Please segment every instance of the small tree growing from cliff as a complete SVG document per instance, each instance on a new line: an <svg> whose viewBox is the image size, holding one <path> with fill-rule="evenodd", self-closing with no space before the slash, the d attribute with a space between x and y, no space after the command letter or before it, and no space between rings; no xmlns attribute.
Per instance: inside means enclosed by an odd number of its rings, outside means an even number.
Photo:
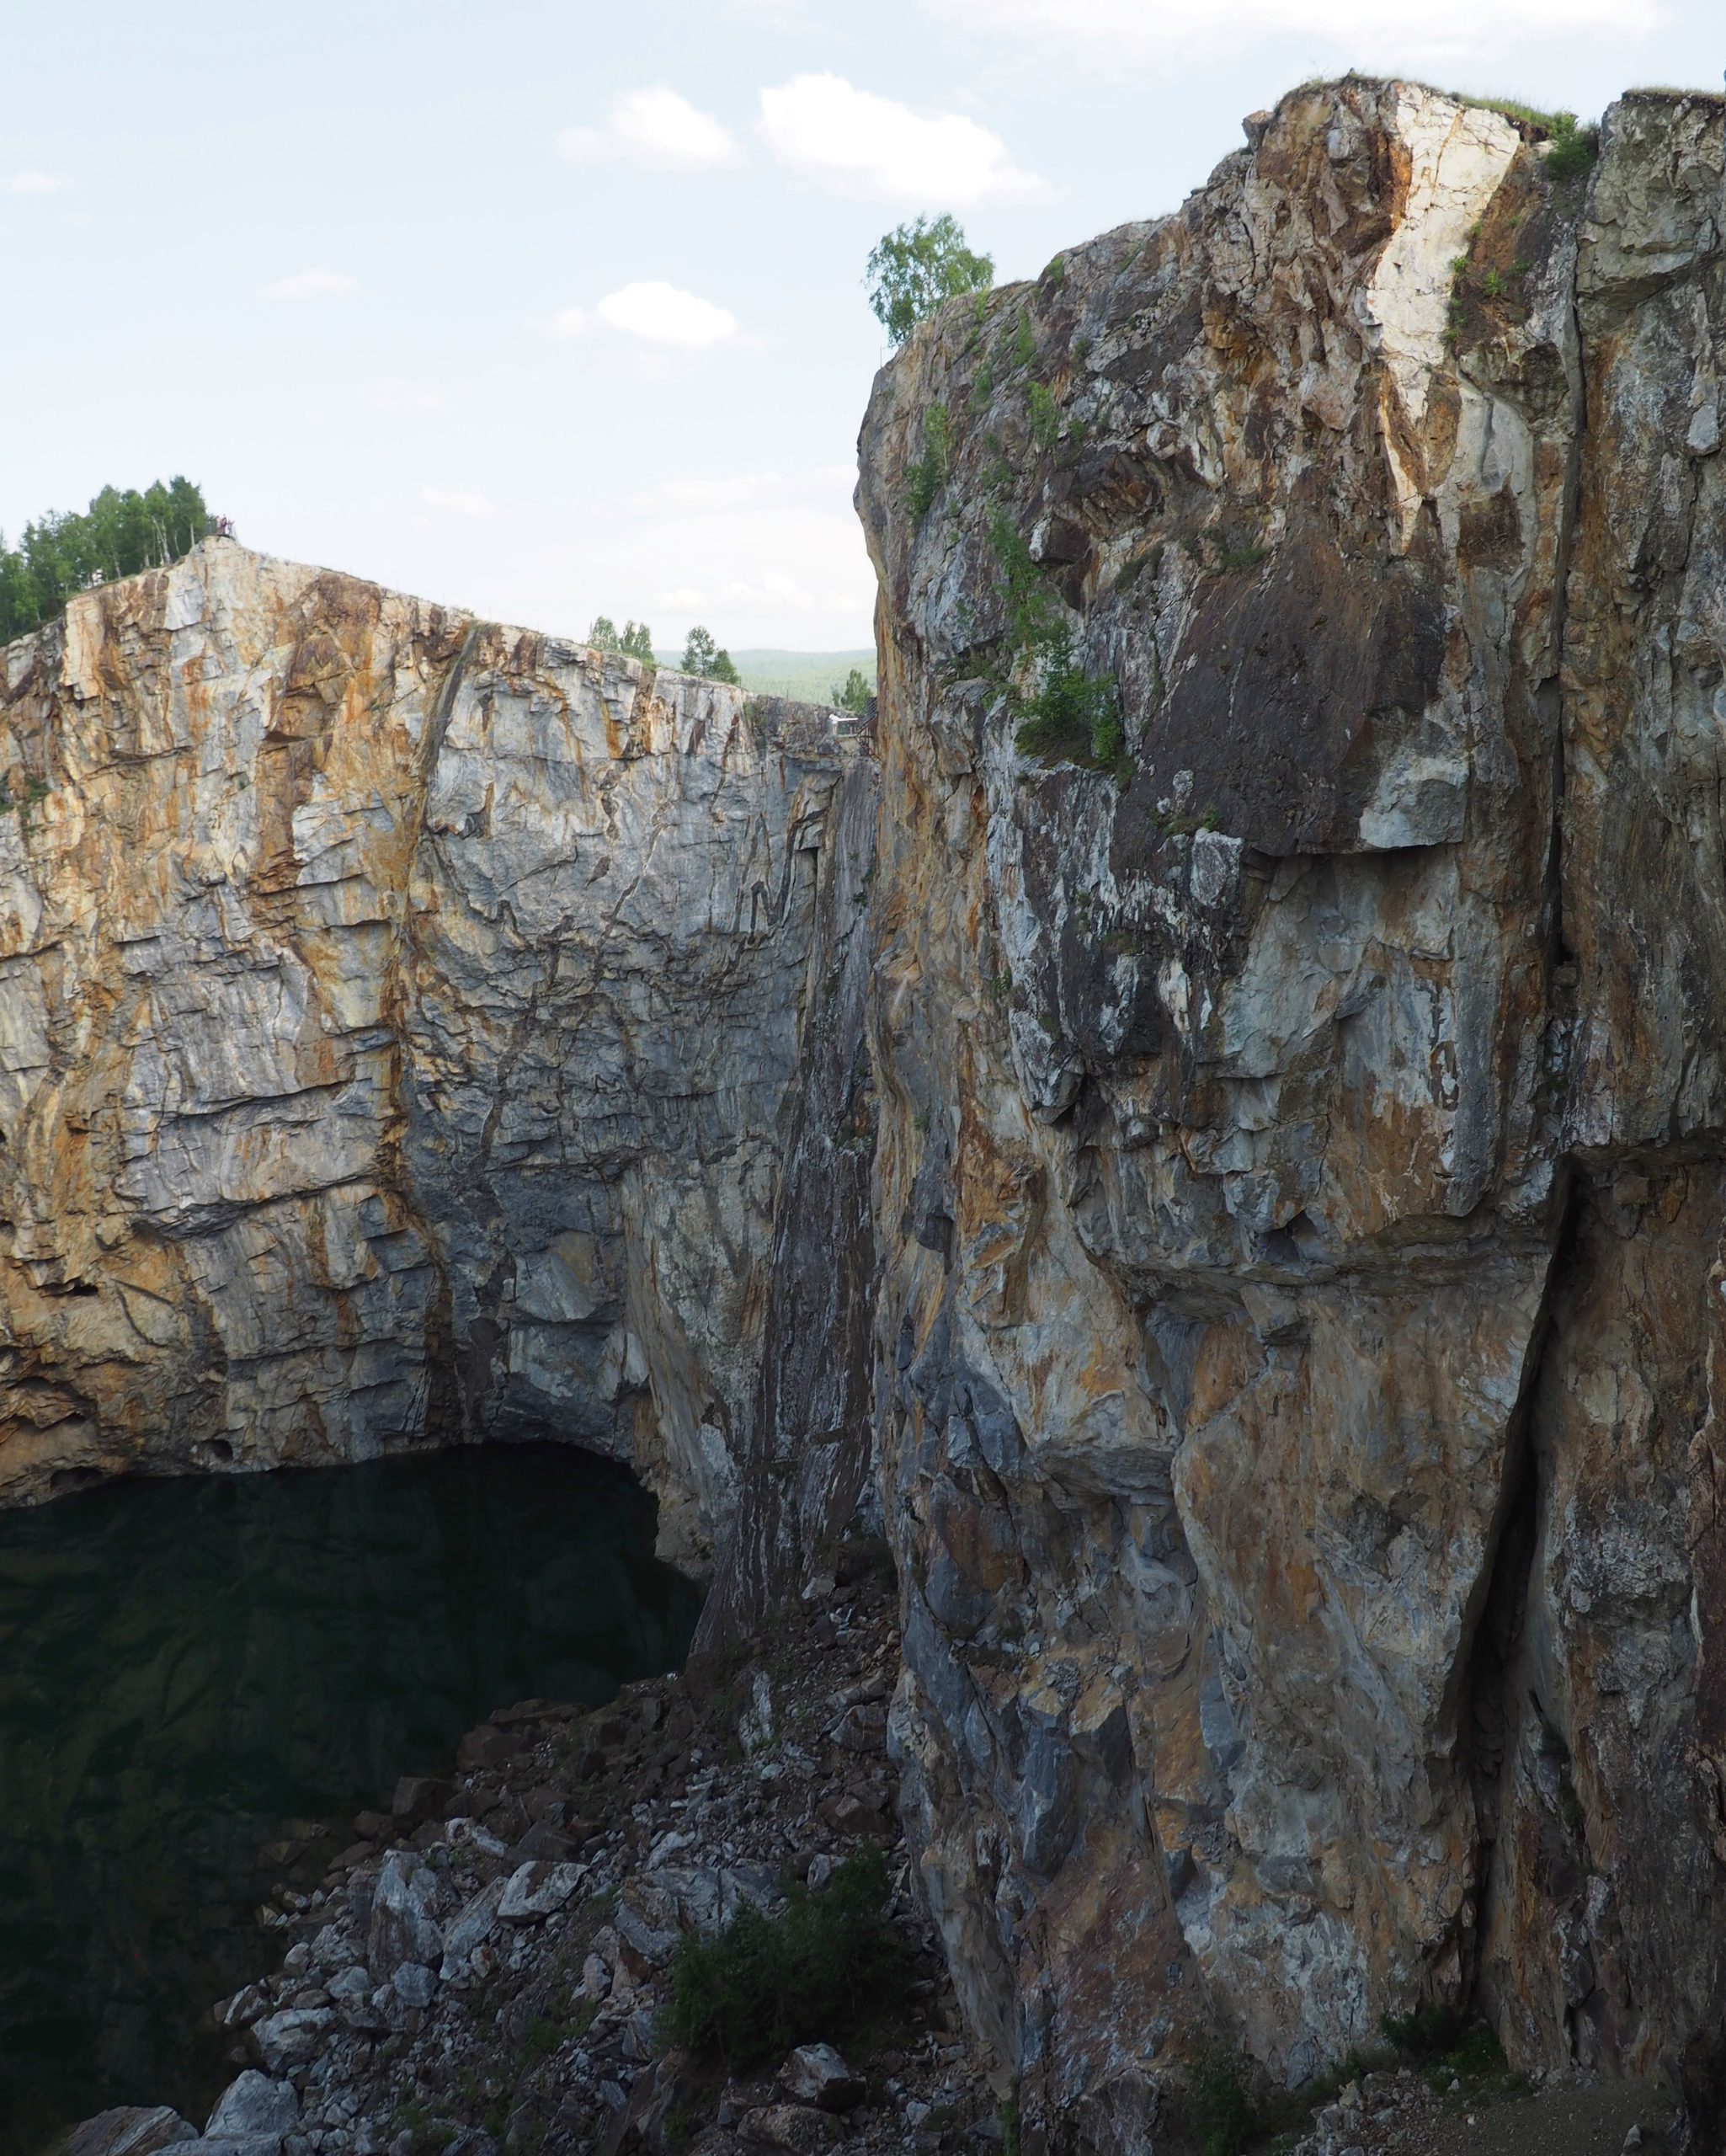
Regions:
<svg viewBox="0 0 1726 2156"><path fill-rule="evenodd" d="M994 259L968 248L962 229L951 214L944 213L932 219L922 216L895 228L879 241L868 257L866 281L871 306L895 348L903 343L917 323L929 317L945 301L961 293L986 290L994 283Z"/></svg>
<svg viewBox="0 0 1726 2156"><path fill-rule="evenodd" d="M733 685L739 684L740 676L727 650L717 646L710 631L698 624L689 630L680 666L682 672Z"/></svg>

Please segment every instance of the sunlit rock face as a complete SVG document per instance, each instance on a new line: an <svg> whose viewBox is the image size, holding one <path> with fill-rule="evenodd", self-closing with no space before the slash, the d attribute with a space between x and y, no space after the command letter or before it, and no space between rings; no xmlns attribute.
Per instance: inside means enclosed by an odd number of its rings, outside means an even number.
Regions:
<svg viewBox="0 0 1726 2156"><path fill-rule="evenodd" d="M173 568L74 599L64 622L5 651L0 763L16 813L0 815L0 1497L28 1500L105 1471L355 1459L419 1441L548 1431L630 1459L660 1495L665 1553L701 1563L728 1513L759 1358L781 1114L796 1054L828 800L848 760L822 715L531 635L212 541Z"/></svg>
<svg viewBox="0 0 1726 2156"><path fill-rule="evenodd" d="M1726 354L1720 102L1649 94L1614 108L1593 175L1558 184L1515 123L1424 89L1358 81L1292 93L1177 215L1073 248L1032 283L949 304L881 376L863 427L860 504L881 583L882 846L876 914L876 1439L885 1515L903 1573L907 1666L893 1710L911 1825L968 2011L1022 2073L1025 2106L1065 2144L1135 2149L1163 2103L1161 2077L1215 2018L1274 2073L1297 2082L1421 2003L1484 2001L1517 2063L1680 2062L1705 2097L1721 2018L1726 1844L1726 1453L1711 1387L1722 1348L1726 883L1719 786L1726 700L1726 514L1717 378ZM1086 672L1118 683L1121 728L1017 752L1009 590L1031 575Z"/></svg>

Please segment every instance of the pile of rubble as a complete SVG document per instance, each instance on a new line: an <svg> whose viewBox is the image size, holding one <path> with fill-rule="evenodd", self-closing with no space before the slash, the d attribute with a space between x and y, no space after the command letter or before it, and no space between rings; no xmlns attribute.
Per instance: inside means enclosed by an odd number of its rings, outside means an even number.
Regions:
<svg viewBox="0 0 1726 2156"><path fill-rule="evenodd" d="M67 2156L485 2156L510 2151L854 2152L979 2148L1005 2139L1000 2095L962 2034L940 1960L909 1879L884 1735L898 1646L886 1584L864 1563L755 1646L747 1663L693 1661L680 1676L637 1684L593 1713L539 1700L504 1709L461 1741L452 1779L403 1780L389 1814L361 1814L354 1844L282 1886L259 1919L291 1939L279 1969L216 2008L242 2071L200 2134L173 2110L112 2111L77 2130ZM849 2056L835 2043L806 2043L751 2082L668 2047L663 2027L672 1965L685 1934L725 1926L746 1903L773 1915L798 1881L817 1894L850 1851L882 1849L911 1977L889 2020Z"/></svg>

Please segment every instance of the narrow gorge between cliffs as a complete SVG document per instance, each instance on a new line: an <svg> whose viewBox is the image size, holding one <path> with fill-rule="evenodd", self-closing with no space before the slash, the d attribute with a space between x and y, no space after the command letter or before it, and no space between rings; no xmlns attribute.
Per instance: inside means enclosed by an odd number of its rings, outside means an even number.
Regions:
<svg viewBox="0 0 1726 2156"><path fill-rule="evenodd" d="M360 1463L546 1430L631 1469L656 1501L658 1556L707 1582L693 1685L771 1649L798 1618L828 1625L842 1548L879 1536L895 1577L892 1681L859 1673L832 1725L891 1760L906 1886L1027 2150L1096 2156L1185 2148L1194 2077L1221 2047L1255 2089L1308 2089L1410 2016L1478 2016L1520 2073L1662 2078L1708 2152L1726 2123L1726 105L1700 93L1627 94L1580 168L1529 118L1409 83L1353 77L1292 91L1177 212L1069 248L1034 280L949 302L881 370L861 427L857 506L878 581L879 711L868 727L210 542L170 569L90 591L3 655L0 867L0 1494L29 1506L91 1480ZM592 2100L620 2050L616 2132L658 2132L675 2093L646 2006L594 1982L594 2049L558 2053ZM660 1962L730 1888L641 1876Z"/></svg>

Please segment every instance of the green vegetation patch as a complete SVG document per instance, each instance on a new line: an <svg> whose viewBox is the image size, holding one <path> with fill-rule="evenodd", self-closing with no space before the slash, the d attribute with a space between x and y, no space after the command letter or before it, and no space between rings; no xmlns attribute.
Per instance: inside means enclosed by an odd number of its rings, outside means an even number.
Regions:
<svg viewBox="0 0 1726 2156"><path fill-rule="evenodd" d="M172 564L210 533L215 527L199 487L181 475L167 483L157 481L143 491L104 488L82 513L51 513L25 526L19 546L8 549L0 534L0 642L8 641L57 616L70 596L94 584Z"/></svg>
<svg viewBox="0 0 1726 2156"><path fill-rule="evenodd" d="M898 227L879 240L867 259L866 281L870 305L895 347L902 345L918 323L931 316L946 300L967 292L985 292L994 281L994 266L992 258L968 248L963 230L950 213L930 218L921 216Z"/></svg>
<svg viewBox="0 0 1726 2156"><path fill-rule="evenodd" d="M727 650L719 647L709 630L697 624L689 630L678 670L685 674L734 686L740 684L740 675Z"/></svg>
<svg viewBox="0 0 1726 2156"><path fill-rule="evenodd" d="M1060 406L1049 387L1041 382L1034 382L1029 386L1028 398L1031 431L1039 446L1047 451L1052 451L1058 446L1063 435L1063 419Z"/></svg>
<svg viewBox="0 0 1726 2156"><path fill-rule="evenodd" d="M810 2040L842 2042L894 2022L901 2016L909 1971L908 1950L883 1911L890 1890L885 1859L872 1849L846 1859L819 1892L794 1886L783 1913L772 1919L747 1903L722 1932L685 1936L672 1970L672 1998L663 2021L666 2038L699 2057L722 2060L731 2068L748 2068Z"/></svg>
<svg viewBox="0 0 1726 2156"><path fill-rule="evenodd" d="M621 632L611 618L603 614L595 617L587 637L588 646L594 649L632 656L649 664L656 663L651 631L646 623L627 619Z"/></svg>
<svg viewBox="0 0 1726 2156"><path fill-rule="evenodd" d="M1058 609L1032 559L1025 538L1005 515L997 515L990 525L990 539L1005 579L1010 673L1028 663L1036 686L1029 691L1009 688L1009 696L1020 722L1015 738L1019 754L1047 763L1073 761L1105 771L1117 767L1125 747L1115 682L1084 673L1075 655L1072 626Z"/></svg>
<svg viewBox="0 0 1726 2156"><path fill-rule="evenodd" d="M866 675L859 667L852 666L843 682L830 685L829 702L834 707L858 718L866 717L876 695L871 675Z"/></svg>
<svg viewBox="0 0 1726 2156"><path fill-rule="evenodd" d="M928 407L924 423L924 451L921 457L911 465L908 475L910 503L914 517L920 521L950 475L955 446L951 419L945 404L935 403Z"/></svg>
<svg viewBox="0 0 1726 2156"><path fill-rule="evenodd" d="M1240 2156L1260 2134L1260 2121L1238 2060L1219 2047L1207 2053L1199 2062L1191 2081L1194 2123L1202 2156Z"/></svg>
<svg viewBox="0 0 1726 2156"><path fill-rule="evenodd" d="M1550 138L1551 147L1544 161L1544 171L1556 184L1585 178L1598 158L1601 133L1595 125L1580 125L1574 115L1564 113L1555 115Z"/></svg>

